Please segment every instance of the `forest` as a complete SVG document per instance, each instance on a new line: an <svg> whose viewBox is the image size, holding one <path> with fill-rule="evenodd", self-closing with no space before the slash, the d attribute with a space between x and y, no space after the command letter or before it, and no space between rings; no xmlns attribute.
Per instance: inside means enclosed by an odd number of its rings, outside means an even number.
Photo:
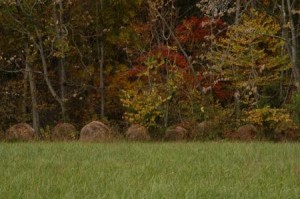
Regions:
<svg viewBox="0 0 300 199"><path fill-rule="evenodd" d="M112 127L122 136L129 126L138 124L148 129L152 138L159 139L164 138L168 129L177 132L181 129L184 135L174 135L187 140L235 139L300 140L300 1L296 0L96 0L0 0L0 133L2 138L10 126L20 123L27 123L33 126L37 137L47 139L53 127L59 123L71 123L78 129L93 121L100 121ZM236 130L245 125L255 131L255 135L244 133Z"/></svg>

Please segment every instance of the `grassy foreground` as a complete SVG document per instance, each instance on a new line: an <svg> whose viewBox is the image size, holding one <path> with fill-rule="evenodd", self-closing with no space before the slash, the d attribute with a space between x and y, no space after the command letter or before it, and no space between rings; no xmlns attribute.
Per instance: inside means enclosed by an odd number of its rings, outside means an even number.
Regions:
<svg viewBox="0 0 300 199"><path fill-rule="evenodd" d="M149 198L236 198L300 198L300 144L242 143L119 143L95 144L73 143L28 143L8 144L0 143L0 198L7 198Z"/></svg>

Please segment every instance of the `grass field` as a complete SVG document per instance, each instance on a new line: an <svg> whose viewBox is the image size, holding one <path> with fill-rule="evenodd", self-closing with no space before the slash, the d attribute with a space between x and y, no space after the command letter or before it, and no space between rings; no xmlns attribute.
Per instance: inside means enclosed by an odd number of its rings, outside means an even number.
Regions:
<svg viewBox="0 0 300 199"><path fill-rule="evenodd" d="M160 198L250 198L300 198L300 144L244 143L117 143L95 144L73 143L24 143L8 144L0 143L0 198L84 198L149 198L153 199Z"/></svg>

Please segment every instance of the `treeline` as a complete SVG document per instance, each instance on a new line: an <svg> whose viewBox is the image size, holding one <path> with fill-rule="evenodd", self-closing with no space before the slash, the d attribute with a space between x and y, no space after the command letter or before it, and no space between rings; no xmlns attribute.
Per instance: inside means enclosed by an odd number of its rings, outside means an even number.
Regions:
<svg viewBox="0 0 300 199"><path fill-rule="evenodd" d="M74 124L79 128L94 120L107 121L113 126L122 129L132 124L141 124L154 133L171 126L205 121L213 125L212 134L203 136L207 138L223 137L229 132L244 124L254 124L263 137L271 138L277 133L297 132L300 121L300 61L299 57L300 17L300 3L296 0L225 0L157 0L153 1L131 0L88 0L84 1L72 0L25 0L1 0L0 5L0 104L0 130L4 131L11 125L22 122L31 124L40 137L46 129L60 122L68 122Z"/></svg>

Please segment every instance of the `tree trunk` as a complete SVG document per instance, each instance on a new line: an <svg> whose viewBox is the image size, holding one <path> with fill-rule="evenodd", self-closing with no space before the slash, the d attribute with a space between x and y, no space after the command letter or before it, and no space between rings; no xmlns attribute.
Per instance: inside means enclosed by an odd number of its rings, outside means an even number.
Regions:
<svg viewBox="0 0 300 199"><path fill-rule="evenodd" d="M56 35L58 42L63 42L65 38L64 37L64 24L63 15L64 13L63 8L63 4L62 0L57 1L59 2L55 1L53 3L53 17L55 22L57 22L55 26ZM65 103L65 84L66 80L65 67L65 55L63 51L63 49L57 49L60 51L61 55L59 58L59 78L60 84L59 82L60 88L60 95L61 101L64 105ZM65 121L67 117L65 110L66 109L62 109L62 120ZM59 16L58 18L57 13L57 9L56 4L58 4L59 8L58 10ZM65 105L62 106L65 107Z"/></svg>
<svg viewBox="0 0 300 199"><path fill-rule="evenodd" d="M99 65L100 75L100 84L99 86L101 98L101 112L100 114L101 118L105 117L105 93L104 74L104 51L103 32L103 20L101 20L101 25L102 27L100 31L100 23L99 16L100 18L99 12L103 10L103 0L101 0L100 3L100 9L99 6L98 1L96 1L96 6L97 24L96 30L97 32L97 36L96 40L97 48L97 57ZM103 19L103 16L101 16L101 19Z"/></svg>
<svg viewBox="0 0 300 199"><path fill-rule="evenodd" d="M65 85L66 81L65 64L65 55L63 51L60 60L60 81L61 95L62 103L66 104L65 103ZM59 22L60 27L59 36L60 36L60 40L65 40L63 31L64 27L63 13L64 15L63 8L63 1L61 0L59 2L59 18L60 24ZM67 116L66 117L66 112L63 112L62 115L64 121L65 121Z"/></svg>
<svg viewBox="0 0 300 199"><path fill-rule="evenodd" d="M37 93L35 81L31 66L30 67L30 63L28 63L28 59L29 53L28 47L26 47L26 63L25 72L28 76L29 81L31 98L32 108L32 115L33 127L39 138L40 136L40 125L39 114L38 110Z"/></svg>
<svg viewBox="0 0 300 199"><path fill-rule="evenodd" d="M236 0L236 11L235 15L236 13L235 18L235 24L238 24L239 22L240 13L241 7L241 0Z"/></svg>
<svg viewBox="0 0 300 199"><path fill-rule="evenodd" d="M291 4L290 0L287 0L287 6L288 16L289 20L288 21L290 25L291 33L291 55L292 67L293 75L296 87L298 92L300 92L299 74L298 57L298 38L292 12L294 9Z"/></svg>
<svg viewBox="0 0 300 199"><path fill-rule="evenodd" d="M235 91L234 96L234 109L236 117L238 120L240 117L240 93L237 89L237 91Z"/></svg>
<svg viewBox="0 0 300 199"><path fill-rule="evenodd" d="M28 110L27 102L28 88L28 74L25 66L24 76L23 85L23 97L22 110L23 114L22 118L23 122L26 122L27 118ZM27 60L26 63L27 65Z"/></svg>
<svg viewBox="0 0 300 199"><path fill-rule="evenodd" d="M57 94L53 87L51 82L49 78L48 72L48 68L44 51L43 42L40 34L36 28L36 33L38 41L38 43L34 40L33 39L34 44L38 50L39 52L42 63L43 73L44 79L50 92L55 99L59 104L61 108L62 115L66 114L65 113L65 105L63 102L63 101ZM30 34L29 37L31 37Z"/></svg>

